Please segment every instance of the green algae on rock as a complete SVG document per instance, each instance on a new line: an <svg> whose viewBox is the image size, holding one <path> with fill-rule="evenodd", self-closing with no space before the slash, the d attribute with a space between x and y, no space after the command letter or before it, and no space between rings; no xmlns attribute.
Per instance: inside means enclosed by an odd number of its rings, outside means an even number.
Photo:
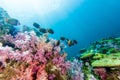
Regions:
<svg viewBox="0 0 120 80"><path fill-rule="evenodd" d="M95 54L91 52L89 53L88 52L81 54L81 58L80 56L81 59L85 59L94 55Z"/></svg>
<svg viewBox="0 0 120 80"><path fill-rule="evenodd" d="M84 64L83 65L83 72L85 75L85 77L88 77L86 76L90 74L94 76L95 76L96 80L119 80L120 78L119 79L120 69L120 38L110 38L106 39L103 39L99 41L97 41L93 43L91 43L91 44L87 49L86 47L86 52L80 54L82 55L80 57ZM87 70L88 71L88 67L91 71L88 74ZM86 66L86 63L90 65L88 66ZM90 80L86 78L85 78L85 80Z"/></svg>
<svg viewBox="0 0 120 80"><path fill-rule="evenodd" d="M94 54L93 59L99 59L104 57L105 56L107 55L100 53L95 53L95 56Z"/></svg>
<svg viewBox="0 0 120 80"><path fill-rule="evenodd" d="M120 53L116 53L118 54L111 54L99 60L97 60L93 62L92 61L92 66L95 67L116 67L120 66Z"/></svg>

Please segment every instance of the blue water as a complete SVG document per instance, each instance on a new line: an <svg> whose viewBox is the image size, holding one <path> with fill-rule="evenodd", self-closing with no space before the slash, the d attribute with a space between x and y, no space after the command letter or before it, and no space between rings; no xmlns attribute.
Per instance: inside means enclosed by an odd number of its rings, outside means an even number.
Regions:
<svg viewBox="0 0 120 80"><path fill-rule="evenodd" d="M32 23L35 22L39 23L41 26L46 27L50 27L54 29L55 33L56 34L50 36L53 37L57 39L59 39L60 36L64 36L68 38L75 39L78 41L78 44L72 47L70 47L66 48L66 52L67 51L69 56L75 56L79 54L79 50L82 48L87 47L89 44L90 43L97 40L108 37L120 37L120 0L58 0L58 3L61 3L55 5L59 5L58 8L50 12L43 13L42 8L40 11L39 9L34 11L32 7L33 6L38 7L41 5L37 6L34 4L35 5L29 5L29 3L29 2L24 5L25 7L23 8L22 4L18 5L19 4L20 3L15 3L16 5L12 5L12 1L8 3L9 0L1 0L0 2L0 6L4 8L12 17L19 19L22 24L26 24L27 25L32 26ZM38 0L30 0L33 1L40 1ZM56 0L50 0L54 2ZM22 2L22 0L21 0L21 4ZM49 5L50 6L54 4ZM43 0L39 0L41 1ZM45 0L47 1L49 0ZM47 8L49 8L48 6Z"/></svg>

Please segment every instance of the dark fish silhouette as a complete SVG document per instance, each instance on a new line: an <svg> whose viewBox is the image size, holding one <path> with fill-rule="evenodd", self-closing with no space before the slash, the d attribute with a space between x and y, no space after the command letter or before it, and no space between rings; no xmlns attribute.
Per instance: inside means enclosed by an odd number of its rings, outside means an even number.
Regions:
<svg viewBox="0 0 120 80"><path fill-rule="evenodd" d="M62 36L61 38L60 36L60 40L64 41L66 38Z"/></svg>
<svg viewBox="0 0 120 80"><path fill-rule="evenodd" d="M41 33L47 33L54 34L53 28L52 30L51 28L49 29L41 28L39 24L35 22L34 21L33 26L38 29Z"/></svg>
<svg viewBox="0 0 120 80"><path fill-rule="evenodd" d="M47 32L51 34L55 34L54 33L53 29L47 29Z"/></svg>
<svg viewBox="0 0 120 80"><path fill-rule="evenodd" d="M47 30L44 28L40 28L39 31L43 33L47 33Z"/></svg>
<svg viewBox="0 0 120 80"><path fill-rule="evenodd" d="M34 22L33 25L35 28L40 28L40 25L38 23Z"/></svg>
<svg viewBox="0 0 120 80"><path fill-rule="evenodd" d="M72 41L76 44L77 44L77 41L75 40Z"/></svg>
<svg viewBox="0 0 120 80"><path fill-rule="evenodd" d="M7 23L12 25L15 26L20 25L20 23L17 19L11 18L7 19L6 20Z"/></svg>
<svg viewBox="0 0 120 80"><path fill-rule="evenodd" d="M58 40L55 45L58 46L60 45L60 40Z"/></svg>
<svg viewBox="0 0 120 80"><path fill-rule="evenodd" d="M60 37L60 40L65 42L69 47L73 46L78 43L77 42L76 40L72 40L64 37Z"/></svg>
<svg viewBox="0 0 120 80"><path fill-rule="evenodd" d="M84 48L82 49L78 52L83 53L87 51L88 50Z"/></svg>

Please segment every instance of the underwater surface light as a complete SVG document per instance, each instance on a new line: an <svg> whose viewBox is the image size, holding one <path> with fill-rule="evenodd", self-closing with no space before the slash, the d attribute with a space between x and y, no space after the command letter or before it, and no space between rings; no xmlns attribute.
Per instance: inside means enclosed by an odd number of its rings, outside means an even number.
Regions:
<svg viewBox="0 0 120 80"><path fill-rule="evenodd" d="M21 23L27 23L27 24L32 22L33 18L35 22L36 17L37 18L43 20L41 21L45 20L45 21L47 20L43 18L47 16L47 15L51 16L51 13L55 13L53 12L60 10L60 8L62 4L62 2L65 2L62 0L0 0L0 7L4 8L9 14L10 16L15 18L19 19Z"/></svg>
<svg viewBox="0 0 120 80"><path fill-rule="evenodd" d="M0 7L4 8L9 14L10 16L20 20L20 21L22 24L26 24L30 25L34 22L32 21L37 21L41 24L45 26L48 26L46 25L47 23L50 27L52 23L53 24L57 22L55 21L60 21L67 18L70 14L71 13L73 12L76 7L77 9L77 7L81 2L83 0L0 0Z"/></svg>
<svg viewBox="0 0 120 80"><path fill-rule="evenodd" d="M25 12L29 10L29 12L33 13L37 13L40 12L38 13L42 15L47 14L59 8L62 0L1 0L0 2L0 6L5 6L3 7L8 9L6 10L15 10L15 12L20 12L21 11L25 13Z"/></svg>

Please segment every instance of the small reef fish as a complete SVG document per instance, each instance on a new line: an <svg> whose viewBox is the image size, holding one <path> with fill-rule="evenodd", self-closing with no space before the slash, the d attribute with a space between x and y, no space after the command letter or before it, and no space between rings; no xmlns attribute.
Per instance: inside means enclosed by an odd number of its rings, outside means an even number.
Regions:
<svg viewBox="0 0 120 80"><path fill-rule="evenodd" d="M47 32L51 34L55 34L54 33L53 29L47 29Z"/></svg>
<svg viewBox="0 0 120 80"><path fill-rule="evenodd" d="M47 33L47 30L44 28L40 28L39 31L43 33Z"/></svg>
<svg viewBox="0 0 120 80"><path fill-rule="evenodd" d="M65 42L69 47L73 46L78 43L77 42L76 40L73 40L63 37L64 36L60 37L60 40Z"/></svg>
<svg viewBox="0 0 120 80"><path fill-rule="evenodd" d="M74 44L72 40L69 40L66 42L68 45L69 46L75 45Z"/></svg>
<svg viewBox="0 0 120 80"><path fill-rule="evenodd" d="M77 44L77 41L75 40L72 41L76 44Z"/></svg>
<svg viewBox="0 0 120 80"><path fill-rule="evenodd" d="M49 28L50 29L41 28L41 27L38 23L34 22L33 25L33 26L39 30L40 32L44 34L45 33L47 33L54 34L54 33L53 29Z"/></svg>
<svg viewBox="0 0 120 80"><path fill-rule="evenodd" d="M33 25L35 28L40 28L40 25L38 23L34 22Z"/></svg>
<svg viewBox="0 0 120 80"><path fill-rule="evenodd" d="M13 18L10 18L6 19L6 21L7 23L12 25L15 26L20 25L20 22L16 19Z"/></svg>
<svg viewBox="0 0 120 80"><path fill-rule="evenodd" d="M55 46L59 46L60 44L60 40L57 40L55 44Z"/></svg>
<svg viewBox="0 0 120 80"><path fill-rule="evenodd" d="M64 41L66 38L62 36L61 38L60 36L60 40Z"/></svg>

